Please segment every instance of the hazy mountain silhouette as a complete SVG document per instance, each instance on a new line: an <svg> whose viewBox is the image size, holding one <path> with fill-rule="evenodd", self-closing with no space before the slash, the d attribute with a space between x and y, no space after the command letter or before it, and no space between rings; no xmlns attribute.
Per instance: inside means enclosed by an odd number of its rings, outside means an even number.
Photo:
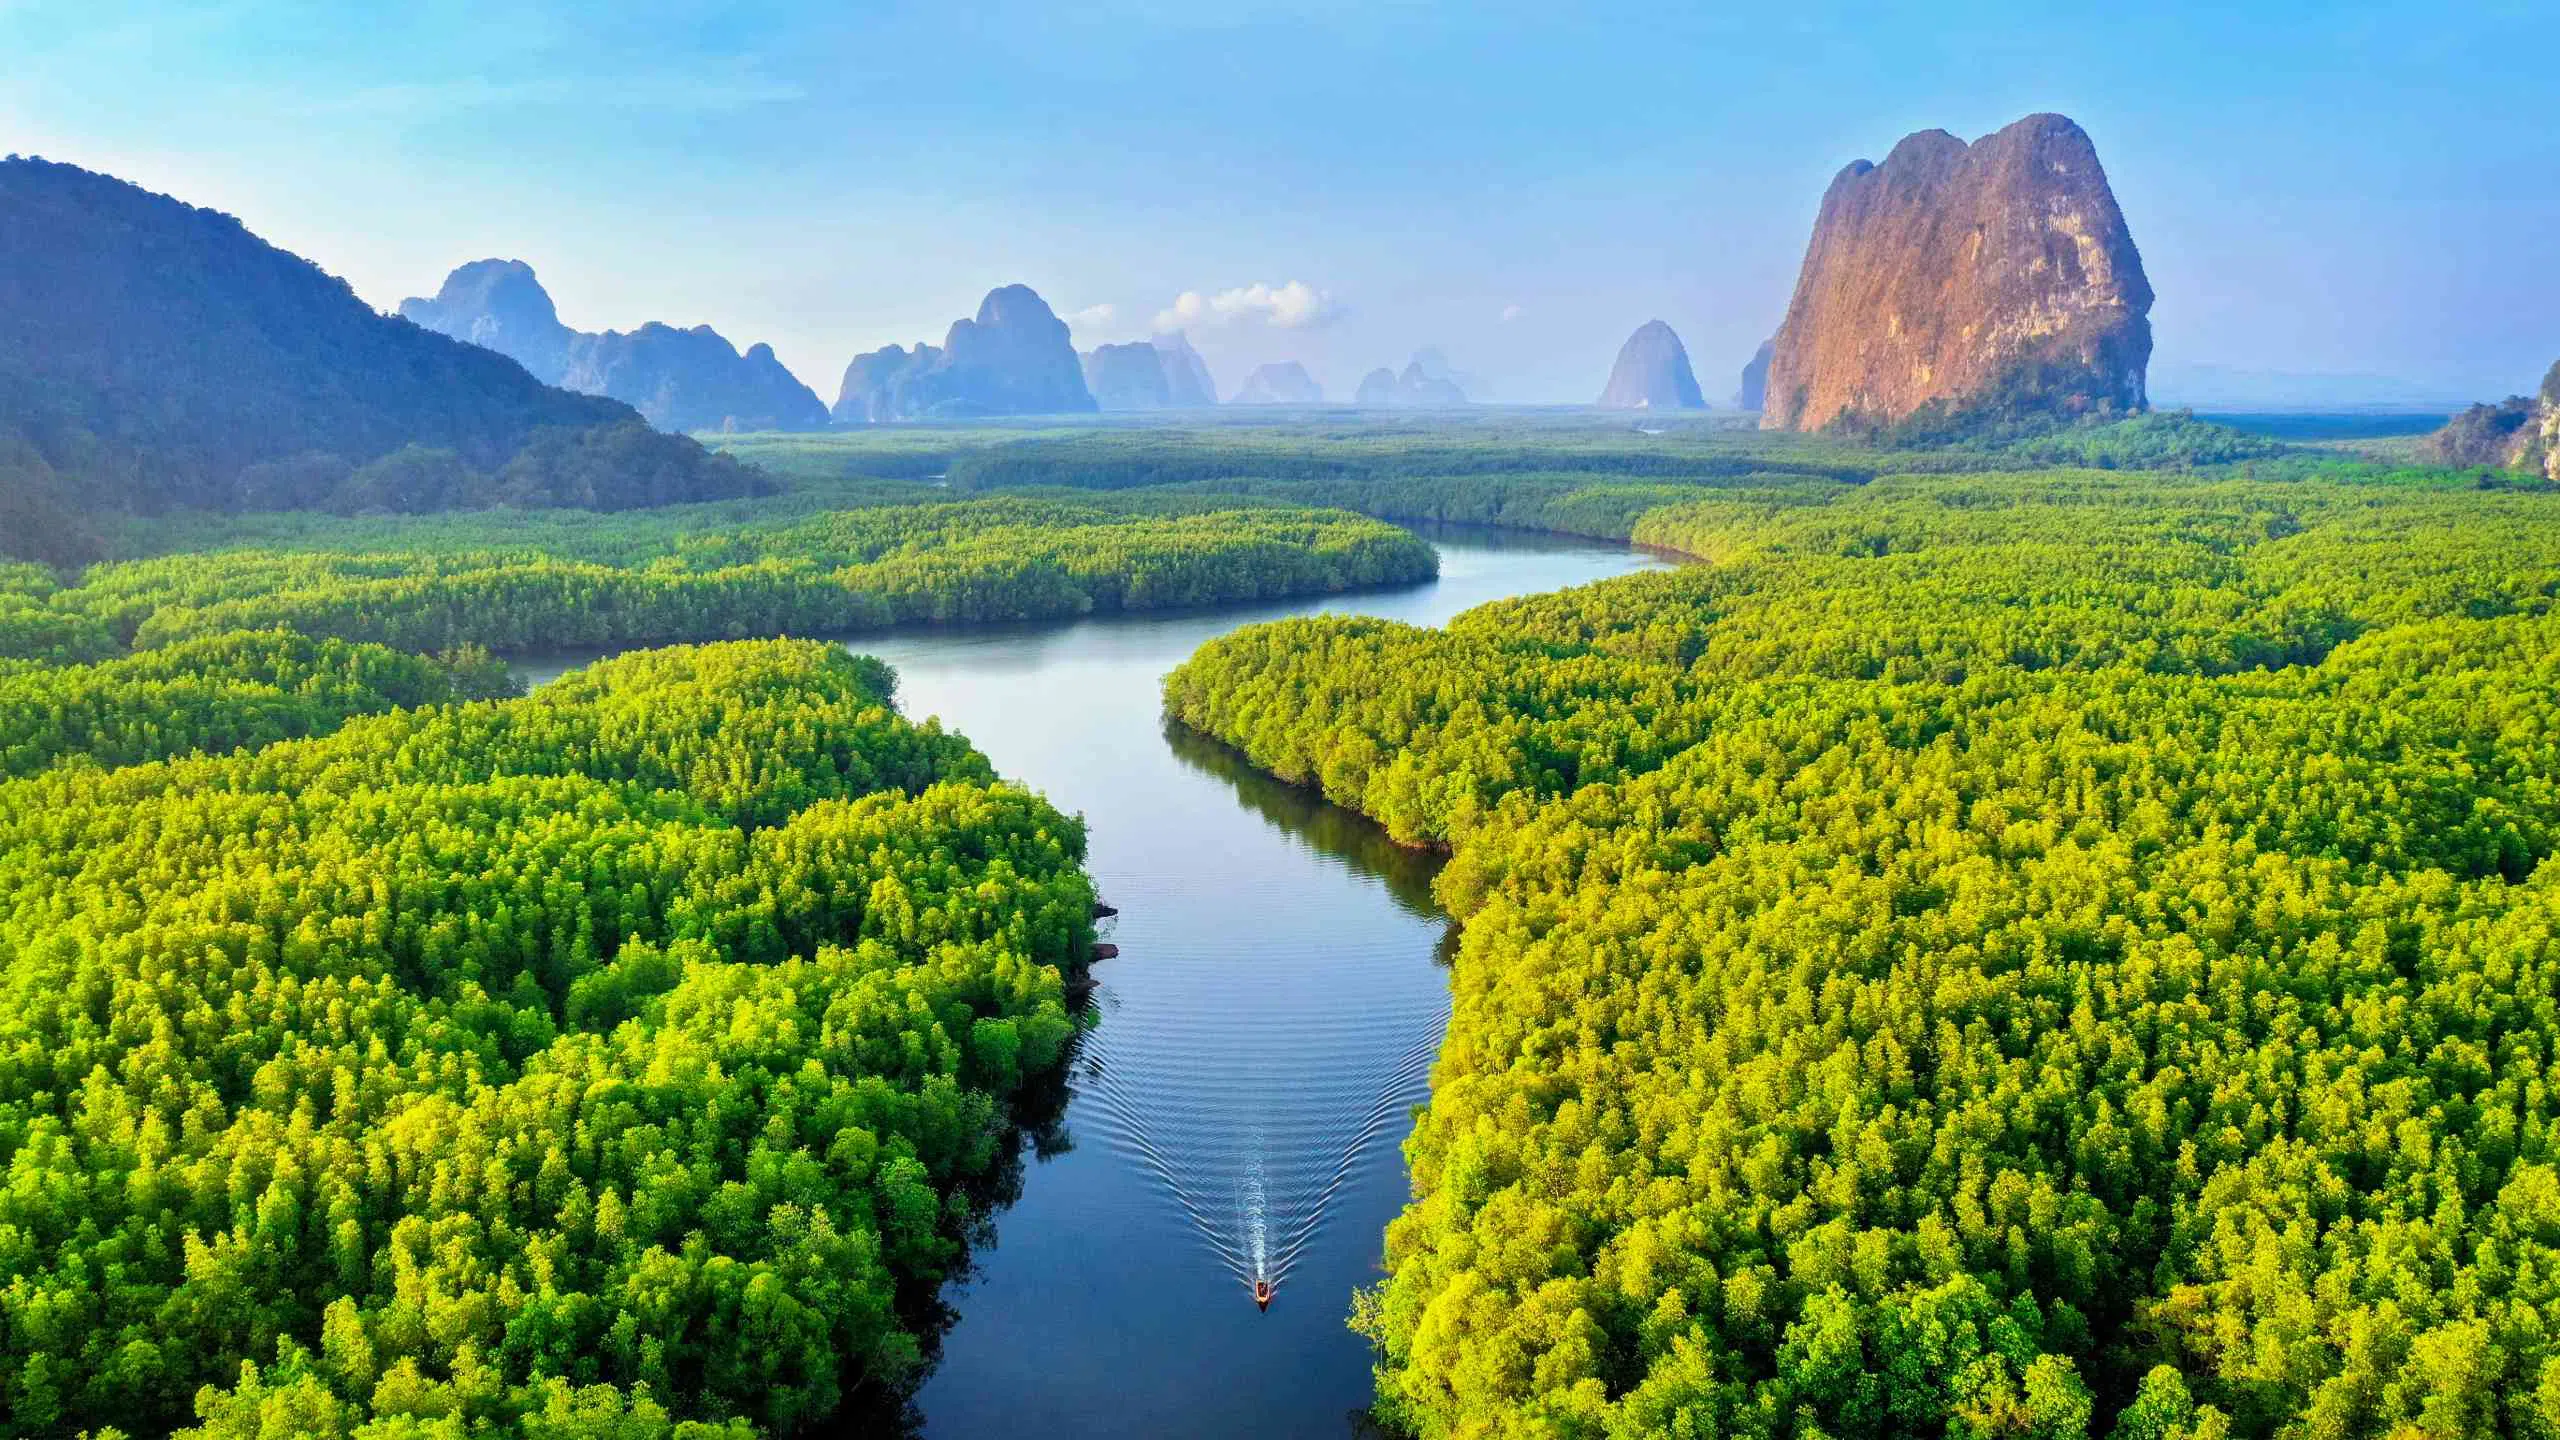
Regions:
<svg viewBox="0 0 2560 1440"><path fill-rule="evenodd" d="M742 354L707 324L685 329L653 321L632 332L583 333L564 325L531 267L520 260L487 260L468 262L450 273L436 297L404 300L399 314L421 326L510 355L543 382L623 401L661 430L808 430L826 426L829 412L817 396L782 365L769 346L759 343Z"/></svg>
<svg viewBox="0 0 2560 1440"><path fill-rule="evenodd" d="M0 462L1 508L24 510L48 497L62 509L372 507L395 495L403 509L495 504L619 507L747 494L769 488L759 474L683 440L651 434L628 406L543 385L514 360L372 311L338 278L255 237L236 219L73 166L14 157L0 164ZM21 554L37 546L20 535L11 542Z"/></svg>

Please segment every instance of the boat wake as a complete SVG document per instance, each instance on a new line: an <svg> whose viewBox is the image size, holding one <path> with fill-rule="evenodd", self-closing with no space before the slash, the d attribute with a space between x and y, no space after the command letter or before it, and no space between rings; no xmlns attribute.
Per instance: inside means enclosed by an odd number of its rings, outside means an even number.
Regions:
<svg viewBox="0 0 2560 1440"><path fill-rule="evenodd" d="M1082 1125L1149 1173L1216 1262L1264 1306L1323 1228L1333 1200L1346 1183L1402 1139L1411 1107L1428 1097L1428 1074L1447 1022L1446 988L1438 971L1384 965L1319 975L1238 969L1205 961L1184 974L1150 979L1143 1004L1114 995L1107 985L1096 995L1102 1022L1086 1039L1077 1077L1078 1096L1091 1102ZM1220 997L1178 993L1195 984L1217 986Z"/></svg>

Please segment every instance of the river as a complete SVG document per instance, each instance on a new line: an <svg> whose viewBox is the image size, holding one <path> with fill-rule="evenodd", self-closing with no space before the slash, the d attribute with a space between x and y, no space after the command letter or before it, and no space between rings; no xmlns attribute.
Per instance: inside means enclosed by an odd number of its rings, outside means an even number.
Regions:
<svg viewBox="0 0 2560 1440"><path fill-rule="evenodd" d="M1450 927L1428 896L1435 860L1394 847L1367 821L1247 769L1230 751L1161 721L1159 679L1205 641L1243 624L1291 615L1352 611L1434 626L1476 603L1596 581L1661 563L1621 546L1491 531L1435 530L1442 574L1424 586L1249 607L1026 626L891 632L852 642L898 669L902 710L965 734L998 768L1088 822L1090 874L1119 915L1101 928L1120 953L1095 965L1097 1023L1078 1050L1061 1119L1028 1139L1019 1190L976 1246L972 1271L943 1296L956 1315L914 1409L929 1440L1066 1440L1089 1436L1297 1437L1352 1434L1371 1391L1368 1343L1345 1327L1352 1291L1377 1279L1382 1230L1406 1198L1400 1149L1449 1008L1440 951ZM539 681L574 659L523 665ZM1252 1299L1256 1277L1273 1284L1267 1311Z"/></svg>

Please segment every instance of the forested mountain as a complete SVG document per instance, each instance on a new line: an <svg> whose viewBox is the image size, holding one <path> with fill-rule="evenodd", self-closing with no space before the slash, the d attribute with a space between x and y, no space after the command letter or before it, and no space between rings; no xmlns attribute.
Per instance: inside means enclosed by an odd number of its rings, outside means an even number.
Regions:
<svg viewBox="0 0 2560 1440"><path fill-rule="evenodd" d="M403 300L399 314L421 326L510 355L544 383L623 401L663 431L822 429L828 422L827 407L760 342L742 354L709 325L678 327L652 321L631 332L582 333L564 325L531 267L520 261L488 259L468 263L452 271L435 297Z"/></svg>
<svg viewBox="0 0 2560 1440"><path fill-rule="evenodd" d="M764 487L754 473L681 440L651 435L627 406L542 385L512 360L372 312L339 280L251 235L237 220L68 165L18 157L0 163L0 515L104 508L274 508L311 505L403 509L498 503L615 506L752 493ZM43 537L11 532L2 543L14 553L43 554Z"/></svg>
<svg viewBox="0 0 2560 1440"><path fill-rule="evenodd" d="M1635 533L1714 562L1479 608L1440 632L1339 616L1252 627L1213 642L1166 681L1168 713L1450 858L1436 890L1465 922L1432 1101L1407 1149L1415 1191L1356 1323L1379 1342L1384 1418L1421 1437L2106 1437L2116 1440L2424 1440L2553 1434L2560 1410L2560 1093L2547 1078L2560 1038L2560 494L2472 490L2461 476L2373 485L2045 472L1735 495L1655 509Z"/></svg>

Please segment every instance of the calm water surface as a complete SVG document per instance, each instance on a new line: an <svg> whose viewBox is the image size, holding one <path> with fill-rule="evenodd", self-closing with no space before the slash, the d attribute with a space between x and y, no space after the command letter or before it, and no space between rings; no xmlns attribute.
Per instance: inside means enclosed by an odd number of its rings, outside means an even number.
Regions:
<svg viewBox="0 0 2560 1440"><path fill-rule="evenodd" d="M945 1298L957 1315L915 1406L933 1440L1149 1436L1301 1437L1350 1434L1370 1394L1368 1345L1344 1326L1352 1291L1376 1279L1382 1229L1406 1198L1400 1148L1448 1010L1439 950L1449 926L1427 893L1434 860L1395 848L1367 821L1247 770L1230 751L1161 722L1159 679L1205 641L1247 622L1342 610L1433 625L1486 600L1577 585L1659 563L1623 547L1485 532L1434 531L1442 575L1424 587L1214 612L866 636L852 643L897 667L902 709L966 734L1002 772L1087 820L1090 874L1121 915L1101 928L1121 953L1095 966L1097 1024L1078 1051L1062 1122L1029 1141L1020 1192ZM1276 1286L1267 1313L1250 1298L1256 1275ZM523 667L540 679L566 661Z"/></svg>

